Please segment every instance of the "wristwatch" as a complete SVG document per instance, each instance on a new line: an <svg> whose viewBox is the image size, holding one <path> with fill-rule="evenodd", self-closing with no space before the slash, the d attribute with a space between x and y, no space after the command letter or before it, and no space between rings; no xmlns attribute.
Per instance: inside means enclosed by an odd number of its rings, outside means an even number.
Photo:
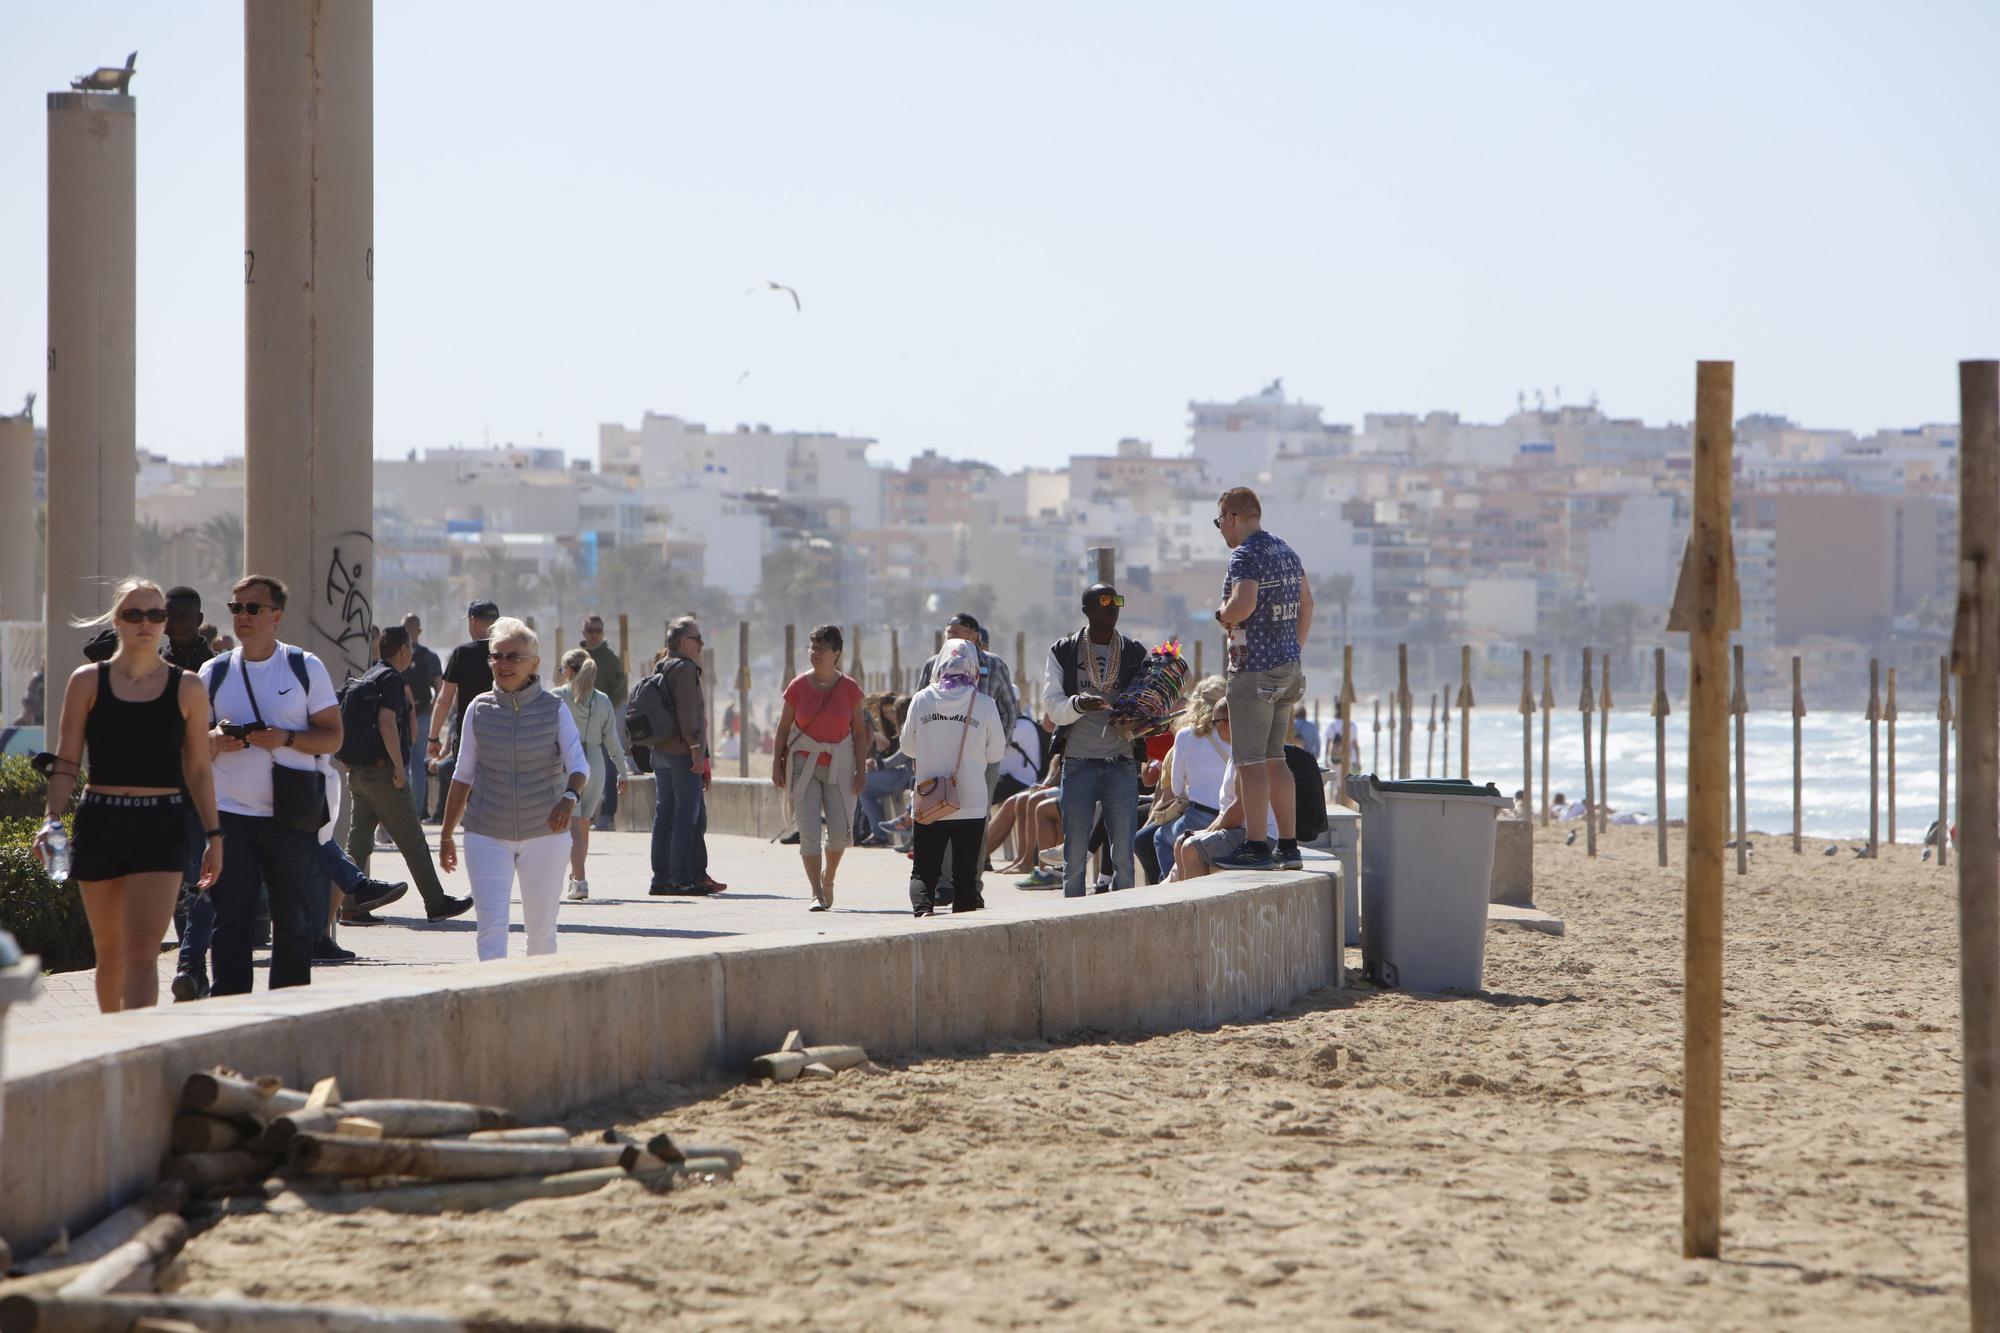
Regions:
<svg viewBox="0 0 2000 1333"><path fill-rule="evenodd" d="M293 747L297 733L294 731L287 730L285 738L284 745L287 749Z"/></svg>
<svg viewBox="0 0 2000 1333"><path fill-rule="evenodd" d="M564 799L568 799L575 802L580 802L580 796L578 792L573 789L566 789L559 796L559 800Z"/></svg>

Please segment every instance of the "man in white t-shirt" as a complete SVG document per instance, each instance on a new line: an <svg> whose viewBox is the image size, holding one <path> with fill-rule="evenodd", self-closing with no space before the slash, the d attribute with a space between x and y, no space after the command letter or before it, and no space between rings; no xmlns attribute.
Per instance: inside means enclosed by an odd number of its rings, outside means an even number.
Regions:
<svg viewBox="0 0 2000 1333"><path fill-rule="evenodd" d="M339 708L329 674L316 656L278 640L288 589L275 577L250 574L235 584L229 606L239 650L211 659L200 671L211 701L210 743L224 850L224 870L210 891L217 914L213 942L213 995L248 993L252 988L252 932L260 883L269 896L272 930L271 989L310 983L313 943L322 929L308 908L321 811L302 812L297 821L280 821L274 797L274 770L285 769L320 776L320 757L338 750L341 739Z"/></svg>

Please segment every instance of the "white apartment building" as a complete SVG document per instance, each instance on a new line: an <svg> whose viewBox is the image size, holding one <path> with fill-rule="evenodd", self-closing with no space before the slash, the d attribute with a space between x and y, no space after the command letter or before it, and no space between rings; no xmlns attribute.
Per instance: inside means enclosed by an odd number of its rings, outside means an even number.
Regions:
<svg viewBox="0 0 2000 1333"><path fill-rule="evenodd" d="M1211 484L1219 491L1235 485L1256 485L1278 459L1289 456L1338 455L1352 452L1354 439L1351 427L1325 423L1320 405L1286 401L1281 378L1257 393L1231 403L1189 401L1191 456L1201 463Z"/></svg>
<svg viewBox="0 0 2000 1333"><path fill-rule="evenodd" d="M732 432L711 432L704 424L648 411L637 429L609 422L599 427L599 470L638 477L644 487L671 489L695 484L740 493L761 489L783 496L820 497L845 501L851 527L866 530L882 524L884 467L866 457L874 440L819 432L774 431L767 425L740 425Z"/></svg>

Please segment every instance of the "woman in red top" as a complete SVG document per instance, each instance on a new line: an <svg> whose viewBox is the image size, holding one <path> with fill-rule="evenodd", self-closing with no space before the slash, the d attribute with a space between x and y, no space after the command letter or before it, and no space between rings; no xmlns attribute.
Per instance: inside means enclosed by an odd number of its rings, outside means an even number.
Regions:
<svg viewBox="0 0 2000 1333"><path fill-rule="evenodd" d="M785 690L783 711L775 733L773 783L791 795L799 837L799 848L814 899L812 911L825 911L832 907L835 875L842 853L850 844L855 802L863 787L869 732L860 684L838 670L844 641L838 626L824 625L811 630L809 640L810 671L795 678Z"/></svg>

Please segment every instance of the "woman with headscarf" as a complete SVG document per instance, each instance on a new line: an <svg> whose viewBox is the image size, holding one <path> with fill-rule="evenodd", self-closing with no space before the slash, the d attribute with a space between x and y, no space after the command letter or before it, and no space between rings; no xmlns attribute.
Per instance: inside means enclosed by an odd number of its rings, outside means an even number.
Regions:
<svg viewBox="0 0 2000 1333"><path fill-rule="evenodd" d="M568 708L591 766L591 775L580 796L578 808L570 822L570 869L563 896L564 901L587 901L589 897L586 864L592 824L601 805L609 776L605 755L610 755L617 766L617 791L623 796L629 764L617 740L614 705L605 693L595 688L598 664L586 648L574 648L563 656L559 673L562 684L553 692Z"/></svg>
<svg viewBox="0 0 2000 1333"><path fill-rule="evenodd" d="M810 911L826 911L833 906L834 881L842 855L851 841L855 802L863 788L870 732L860 684L839 670L843 643L840 627L828 624L813 629L809 636L809 669L787 685L773 753L773 783L790 795L799 837L798 845L814 901Z"/></svg>
<svg viewBox="0 0 2000 1333"><path fill-rule="evenodd" d="M914 866L910 889L914 915L920 917L934 915L937 890L947 850L952 858L953 910L956 914L983 908L980 879L987 811L986 765L997 763L1005 752L1006 737L996 703L978 688L980 677L977 645L969 640L946 640L934 680L914 697L903 742L913 761ZM927 804L955 784L956 808L926 820Z"/></svg>

